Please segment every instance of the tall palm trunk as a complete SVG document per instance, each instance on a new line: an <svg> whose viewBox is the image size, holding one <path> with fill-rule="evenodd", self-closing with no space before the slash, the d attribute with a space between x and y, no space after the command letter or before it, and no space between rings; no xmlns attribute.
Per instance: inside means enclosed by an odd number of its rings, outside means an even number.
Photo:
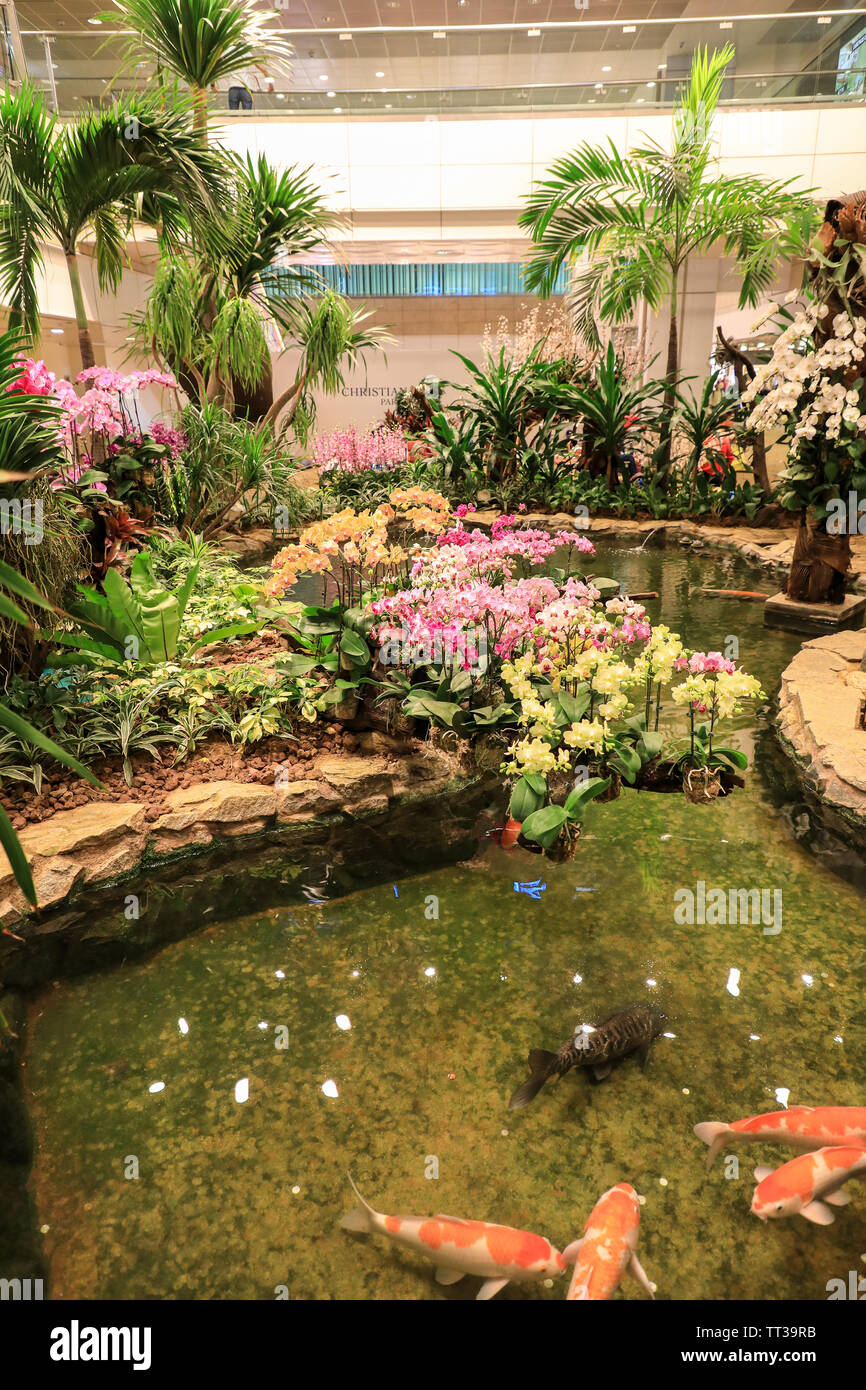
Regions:
<svg viewBox="0 0 866 1390"><path fill-rule="evenodd" d="M673 437L673 417L676 404L676 386L678 374L679 358L678 309L676 287L672 293L667 352L666 377L666 385L662 403L657 478L665 487L671 464Z"/></svg>
<svg viewBox="0 0 866 1390"><path fill-rule="evenodd" d="M65 256L69 277L77 326L80 355L83 370L95 366L95 357L88 323L76 253L74 249L65 251Z"/></svg>
<svg viewBox="0 0 866 1390"><path fill-rule="evenodd" d="M193 89L193 127L203 146L208 147L208 124L207 93L204 88L197 87Z"/></svg>

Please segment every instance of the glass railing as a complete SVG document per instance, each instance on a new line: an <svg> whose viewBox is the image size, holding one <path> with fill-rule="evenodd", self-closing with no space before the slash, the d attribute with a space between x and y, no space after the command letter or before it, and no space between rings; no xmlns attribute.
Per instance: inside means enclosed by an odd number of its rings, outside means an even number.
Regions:
<svg viewBox="0 0 866 1390"><path fill-rule="evenodd" d="M695 49L731 42L736 50L722 92L723 106L866 102L866 7L740 17L641 21L632 24L585 19L573 24L462 26L442 29L358 30L347 37L334 30L289 31L297 53L290 78L274 73L274 91L254 90L269 85L259 73L250 76L254 116L339 117L514 113L670 106L683 86ZM121 49L128 37L102 27L52 32L22 29L21 39L30 78L62 113L147 85L156 71L145 55L124 75L118 75ZM229 112L226 90L210 94L214 111Z"/></svg>

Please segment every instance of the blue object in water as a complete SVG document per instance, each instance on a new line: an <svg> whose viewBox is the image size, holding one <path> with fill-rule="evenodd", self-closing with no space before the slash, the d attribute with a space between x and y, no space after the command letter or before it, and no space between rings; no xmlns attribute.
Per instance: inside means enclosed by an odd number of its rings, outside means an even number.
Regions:
<svg viewBox="0 0 866 1390"><path fill-rule="evenodd" d="M514 882L514 891L525 894L535 899L539 899L542 892L546 890L547 885L539 879L523 883Z"/></svg>

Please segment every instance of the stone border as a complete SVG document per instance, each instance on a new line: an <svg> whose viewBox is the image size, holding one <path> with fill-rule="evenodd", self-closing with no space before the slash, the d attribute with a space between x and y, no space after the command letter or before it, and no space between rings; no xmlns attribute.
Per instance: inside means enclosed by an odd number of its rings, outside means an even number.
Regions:
<svg viewBox="0 0 866 1390"><path fill-rule="evenodd" d="M140 869L160 866L205 850L219 842L281 828L328 827L341 820L366 818L400 805L439 798L472 784L478 776L461 771L457 760L440 749L401 746L376 732L359 735L362 754L321 755L309 765L309 778L277 785L223 781L204 782L165 794L168 809L152 822L146 820L146 805L139 802L92 802L72 810L62 811L22 831L19 837L31 866L41 910L59 906L84 887L126 879ZM7 864L0 875L0 924L13 925L32 913Z"/></svg>
<svg viewBox="0 0 866 1390"><path fill-rule="evenodd" d="M858 728L858 715L866 696L866 671L859 669L866 652L866 630L838 632L806 642L782 674L776 731L783 749L793 761L800 783L819 801L833 830L861 852L866 844L866 729Z"/></svg>

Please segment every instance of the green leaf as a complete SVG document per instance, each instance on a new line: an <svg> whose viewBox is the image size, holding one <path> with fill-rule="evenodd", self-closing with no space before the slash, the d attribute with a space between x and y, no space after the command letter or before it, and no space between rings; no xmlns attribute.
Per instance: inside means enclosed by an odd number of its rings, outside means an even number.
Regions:
<svg viewBox="0 0 866 1390"><path fill-rule="evenodd" d="M558 837L562 827L569 818L565 807L556 805L547 805L535 811L522 823L521 832L524 837L539 844L545 849L550 847Z"/></svg>
<svg viewBox="0 0 866 1390"><path fill-rule="evenodd" d="M0 584L35 605L50 611L56 611L55 606L38 591L30 581L5 562L0 562Z"/></svg>
<svg viewBox="0 0 866 1390"><path fill-rule="evenodd" d="M89 782L95 788L102 789L102 784L90 771L46 735L4 705L0 703L0 726L15 734L26 742L32 743L44 750Z"/></svg>
<svg viewBox="0 0 866 1390"><path fill-rule="evenodd" d="M371 661L369 648L365 639L352 629L344 628L340 640L340 650L354 662L366 665Z"/></svg>
<svg viewBox="0 0 866 1390"><path fill-rule="evenodd" d="M540 793L531 786L527 777L523 776L518 780L513 789L509 804L509 815L516 821L523 822L543 805L544 798L546 794L546 782L543 789Z"/></svg>
<svg viewBox="0 0 866 1390"><path fill-rule="evenodd" d="M604 793L609 787L611 783L611 777L603 778L596 777L589 779L580 786L572 790L565 802L565 809L569 819L579 820L582 809L589 801Z"/></svg>
<svg viewBox="0 0 866 1390"><path fill-rule="evenodd" d="M407 697L402 706L404 712L412 717L417 717L429 719L439 724L443 724L449 728L453 726L455 715L460 712L460 706L455 703L438 700L433 696L425 693L417 694L412 693Z"/></svg>
<svg viewBox="0 0 866 1390"><path fill-rule="evenodd" d="M4 595L0 594L0 615L10 619L24 626L31 626L30 620L25 612L11 600Z"/></svg>
<svg viewBox="0 0 866 1390"><path fill-rule="evenodd" d="M0 804L0 844L5 852L17 884L27 901L35 908L37 904L37 897L30 867L23 849L4 808Z"/></svg>
<svg viewBox="0 0 866 1390"><path fill-rule="evenodd" d="M636 745L642 763L648 763L661 752L664 740L663 734L656 731L647 731L642 734Z"/></svg>
<svg viewBox="0 0 866 1390"><path fill-rule="evenodd" d="M576 696L564 690L560 690L557 697L559 705L569 723L576 723L581 720L589 707L592 693L587 689L581 689Z"/></svg>
<svg viewBox="0 0 866 1390"><path fill-rule="evenodd" d="M627 782L632 783L641 767L641 758L635 750L625 745L621 745L608 758L608 765L620 772Z"/></svg>
<svg viewBox="0 0 866 1390"><path fill-rule="evenodd" d="M719 756L726 758L741 770L746 770L748 766L748 758L746 754L740 750L724 747L718 747L714 749L713 757Z"/></svg>
<svg viewBox="0 0 866 1390"><path fill-rule="evenodd" d="M259 631L261 624L255 621L234 623L221 628L212 629L203 634L192 643L188 650L191 654L203 646L230 639L236 636L245 636Z"/></svg>

